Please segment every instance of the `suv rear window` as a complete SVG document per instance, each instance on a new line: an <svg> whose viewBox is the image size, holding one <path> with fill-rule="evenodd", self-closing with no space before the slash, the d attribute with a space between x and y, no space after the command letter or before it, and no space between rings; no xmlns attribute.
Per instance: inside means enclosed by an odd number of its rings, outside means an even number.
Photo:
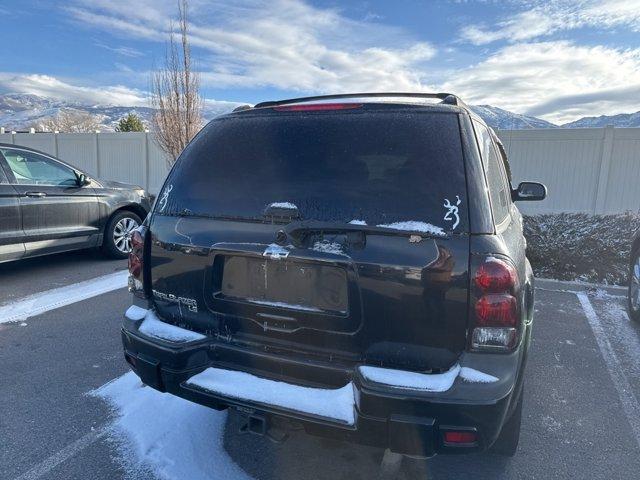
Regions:
<svg viewBox="0 0 640 480"><path fill-rule="evenodd" d="M290 203L298 207L301 219L309 220L348 222L356 220L372 225L409 221L426 222L450 231L454 222L444 220L446 199L455 206L460 198L458 232L467 230L466 186L458 119L456 114L419 112L410 110L374 111L364 109L357 113L314 112L243 114L212 120L185 150L166 182L157 211L164 214L185 214L261 219L265 208L272 203Z"/></svg>

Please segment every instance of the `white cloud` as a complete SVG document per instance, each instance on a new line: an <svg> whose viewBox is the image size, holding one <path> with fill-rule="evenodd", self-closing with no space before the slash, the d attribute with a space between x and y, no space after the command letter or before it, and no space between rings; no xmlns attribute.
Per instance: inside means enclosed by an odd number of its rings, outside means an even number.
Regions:
<svg viewBox="0 0 640 480"><path fill-rule="evenodd" d="M586 26L604 28L625 27L637 32L640 31L640 0L555 0L550 2L543 2L527 10L511 15L491 26L483 25L470 25L463 28L460 35L461 39L477 45L482 45L501 40L516 42L533 39L560 31L570 30Z"/></svg>
<svg viewBox="0 0 640 480"><path fill-rule="evenodd" d="M91 105L97 105L148 106L149 102L145 92L121 85L89 87L70 84L55 77L37 74L23 74L7 72L0 72L0 84L5 93L27 93L54 99Z"/></svg>
<svg viewBox="0 0 640 480"><path fill-rule="evenodd" d="M517 112L539 116L553 122L566 122L587 115L640 111L640 49L622 50L600 46L593 47L579 46L567 41L554 42L522 43L507 46L476 65L459 71L452 75L453 80L446 82L442 87L459 94L470 104L489 104Z"/></svg>
<svg viewBox="0 0 640 480"><path fill-rule="evenodd" d="M134 58L135 57L140 57L144 54L138 50L134 48L123 46L114 47L103 43L98 41L94 42L95 47L96 46L104 49L118 54L122 56Z"/></svg>
<svg viewBox="0 0 640 480"><path fill-rule="evenodd" d="M220 88L269 86L283 89L319 92L357 90L422 90L426 88L420 67L437 53L431 44L410 39L399 29L365 21L355 21L342 16L338 10L316 8L298 0L247 0L229 5L206 2L191 2L191 44L205 52L207 60L200 60L203 86ZM81 24L102 29L128 37L163 42L167 39L170 18L175 17L175 2L147 2L133 10L122 3L99 0L80 3L67 10Z"/></svg>

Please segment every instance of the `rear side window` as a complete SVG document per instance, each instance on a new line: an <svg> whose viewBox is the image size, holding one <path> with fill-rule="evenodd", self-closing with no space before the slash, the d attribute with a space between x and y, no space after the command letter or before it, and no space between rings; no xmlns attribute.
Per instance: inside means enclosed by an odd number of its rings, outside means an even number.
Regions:
<svg viewBox="0 0 640 480"><path fill-rule="evenodd" d="M490 133L486 127L481 124L474 121L473 123L476 133L484 166L486 172L495 224L500 224L506 219L509 213L510 201L510 193L505 176L503 163L492 140Z"/></svg>
<svg viewBox="0 0 640 480"><path fill-rule="evenodd" d="M456 222L455 232L467 230L466 191L461 141L457 115L400 111L364 111L357 113L310 112L250 114L222 118L212 121L187 148L172 171L161 194L156 211L165 214L179 214L186 210L194 214L261 219L265 208L272 203L290 203L296 205L303 220L350 222L355 220L374 225L406 221L426 222L450 231ZM446 202L456 208L457 222L455 216L444 219L451 207L445 207Z"/></svg>

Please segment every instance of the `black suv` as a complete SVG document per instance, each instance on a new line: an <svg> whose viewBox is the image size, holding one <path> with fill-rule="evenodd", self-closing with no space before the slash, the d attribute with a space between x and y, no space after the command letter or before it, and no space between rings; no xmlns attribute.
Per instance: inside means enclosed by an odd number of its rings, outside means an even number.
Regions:
<svg viewBox="0 0 640 480"><path fill-rule="evenodd" d="M543 184L525 183L511 190L504 158L492 130L452 94L343 94L263 103L212 120L185 149L167 179L152 213L133 235L129 265L134 304L125 314L122 336L126 360L146 385L216 409L234 408L247 417L246 430L256 433L303 427L308 433L388 448L393 452L415 456L483 450L492 447L505 454L514 454L519 437L524 371L531 334L534 290L532 270L525 256L522 218L512 200L542 200L547 193Z"/></svg>
<svg viewBox="0 0 640 480"><path fill-rule="evenodd" d="M76 168L48 154L27 147L0 143L0 262L92 247L100 247L109 256L115 258L126 258L130 249L129 233L140 225L151 208L151 197L140 187L115 182L94 179Z"/></svg>
<svg viewBox="0 0 640 480"><path fill-rule="evenodd" d="M628 309L630 318L640 323L640 232L639 230L634 239L632 244L629 279L628 296Z"/></svg>

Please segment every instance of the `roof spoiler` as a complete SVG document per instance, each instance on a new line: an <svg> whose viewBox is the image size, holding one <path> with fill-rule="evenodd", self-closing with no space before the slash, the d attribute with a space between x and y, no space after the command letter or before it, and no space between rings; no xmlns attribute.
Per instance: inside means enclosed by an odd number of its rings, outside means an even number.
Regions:
<svg viewBox="0 0 640 480"><path fill-rule="evenodd" d="M256 104L253 108L261 108L278 106L297 103L302 103L323 100L337 100L353 98L378 98L399 97L397 98L407 97L436 99L440 99L442 104L455 105L467 108L460 98L455 95L448 93L421 93L389 92L387 93L378 92L374 93L354 93L326 95L302 97L272 101L267 101Z"/></svg>

